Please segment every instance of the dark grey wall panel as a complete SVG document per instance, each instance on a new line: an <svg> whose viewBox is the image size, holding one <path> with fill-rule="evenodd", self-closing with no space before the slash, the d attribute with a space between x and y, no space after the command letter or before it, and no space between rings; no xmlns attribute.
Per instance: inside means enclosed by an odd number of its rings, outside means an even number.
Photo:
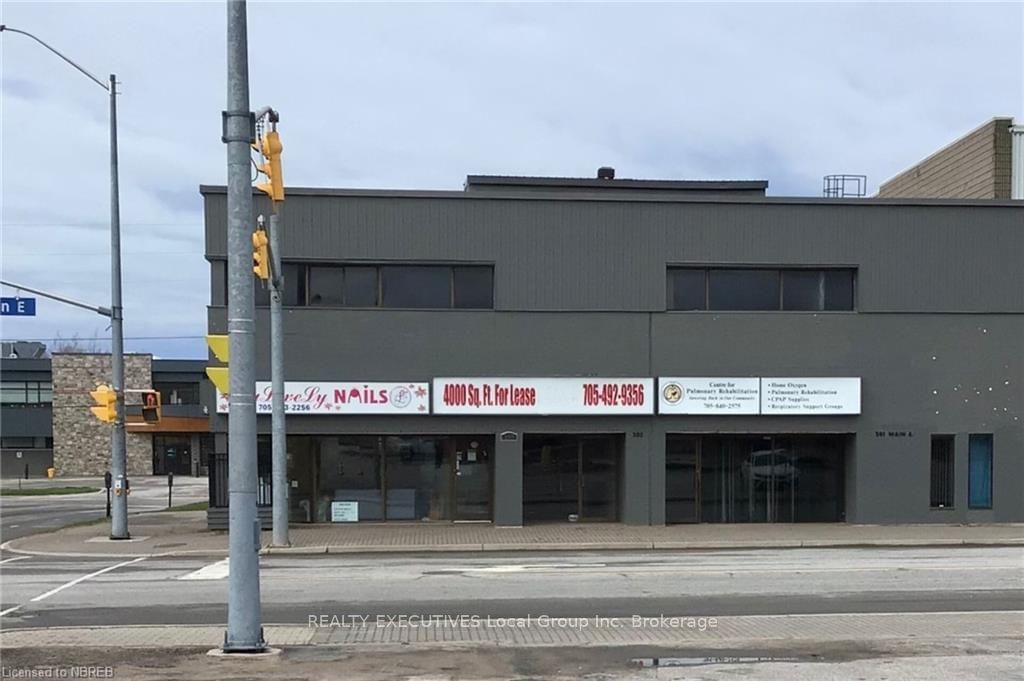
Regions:
<svg viewBox="0 0 1024 681"><path fill-rule="evenodd" d="M51 405L35 407L3 407L0 411L0 422L2 422L2 432L4 437L52 437L52 431L53 411Z"/></svg>
<svg viewBox="0 0 1024 681"><path fill-rule="evenodd" d="M499 433L495 439L494 492L493 505L493 518L496 525L521 526L523 522L523 466L522 437L519 433L516 440L502 440Z"/></svg>
<svg viewBox="0 0 1024 681"><path fill-rule="evenodd" d="M652 504L650 464L651 460L650 452L652 437L649 418L638 421L634 428L624 434L625 441L621 464L621 483L619 488L620 504L620 518L623 523L638 525L647 525L652 523ZM662 497L661 506L665 505Z"/></svg>
<svg viewBox="0 0 1024 681"><path fill-rule="evenodd" d="M317 260L396 260L489 262L495 263L495 307L504 310L665 310L665 268L667 263L847 265L859 268L859 306L862 311L955 312L1024 312L1024 268L1015 267L1015 260L1024 249L1023 208L999 204L968 206L951 204L894 205L866 200L860 202L698 201L690 202L502 199L455 193L442 198L412 198L388 196L290 196L285 209L282 252L286 258ZM223 195L209 194L207 198L207 257L220 258L224 256ZM267 213L269 208L259 199L255 211ZM215 302L219 302L217 282L213 282Z"/></svg>
<svg viewBox="0 0 1024 681"><path fill-rule="evenodd" d="M46 477L47 469L53 466L53 449L11 448L0 450L0 474L4 478L26 478L26 466L29 479L36 479Z"/></svg>
<svg viewBox="0 0 1024 681"><path fill-rule="evenodd" d="M438 376L554 376L593 375L595 368L611 376L648 376L649 363L647 352L647 314L533 314L480 311L336 311L310 308L285 311L285 368L291 380L372 380L426 380ZM269 380L269 315L265 309L257 312L257 377ZM211 332L227 332L223 308L211 309Z"/></svg>

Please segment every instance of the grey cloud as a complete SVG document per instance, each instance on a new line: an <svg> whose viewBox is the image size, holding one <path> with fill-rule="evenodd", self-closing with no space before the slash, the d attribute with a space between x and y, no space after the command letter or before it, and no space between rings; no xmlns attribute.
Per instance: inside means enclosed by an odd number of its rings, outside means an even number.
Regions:
<svg viewBox="0 0 1024 681"><path fill-rule="evenodd" d="M11 76L4 76L0 82L0 89L5 97L9 96L31 101L39 100L45 95L39 85L30 80Z"/></svg>
<svg viewBox="0 0 1024 681"><path fill-rule="evenodd" d="M249 9L252 107L270 104L282 112L286 183L293 185L460 189L466 173L591 175L598 164L614 164L621 176L667 178L765 178L771 194L817 195L826 172L866 173L871 187L995 114L1022 114L1021 55L1024 6L1003 4L553 4L251 3ZM186 335L203 330L209 295L198 184L223 184L226 176L219 115L225 104L223 3L48 3L4 2L4 21L35 31L97 74L115 71L122 82L119 112L127 328L135 335ZM3 270L66 290L92 291L107 272L106 105L98 88L27 40L4 36L3 135ZM5 321L4 335L91 333L96 321L87 314L47 307L47 319ZM172 341L158 346L164 356L204 356L202 342ZM68 252L91 253L88 267L68 269ZM159 314L143 291L167 292ZM271 37L287 50L268 50Z"/></svg>

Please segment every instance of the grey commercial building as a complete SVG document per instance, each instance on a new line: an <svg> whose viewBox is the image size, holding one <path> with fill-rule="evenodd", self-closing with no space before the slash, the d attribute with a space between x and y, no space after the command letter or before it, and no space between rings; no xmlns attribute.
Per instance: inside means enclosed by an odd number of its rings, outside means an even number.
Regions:
<svg viewBox="0 0 1024 681"><path fill-rule="evenodd" d="M613 521L637 524L688 522L839 522L880 523L1024 521L1024 205L1020 201L775 198L765 196L766 181L663 181L470 176L462 192L290 188L282 211L290 506L294 521L489 521L503 526L546 521ZM207 257L211 270L210 333L226 333L225 188L204 185ZM269 399L269 317L265 292L257 291L257 402L264 412ZM269 416L259 416L261 499L269 502ZM208 403L219 461L227 454L225 406L210 395ZM254 212L268 214L271 207L258 197Z"/></svg>

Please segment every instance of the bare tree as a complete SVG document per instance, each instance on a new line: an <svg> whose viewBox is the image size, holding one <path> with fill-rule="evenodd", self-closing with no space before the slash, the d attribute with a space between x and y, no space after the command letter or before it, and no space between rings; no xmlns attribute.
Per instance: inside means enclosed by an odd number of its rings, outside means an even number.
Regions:
<svg viewBox="0 0 1024 681"><path fill-rule="evenodd" d="M106 351L96 337L98 333L95 331L92 338L82 338L77 332L67 338L62 337L61 333L57 332L53 347L50 353L72 353L79 354L102 353Z"/></svg>

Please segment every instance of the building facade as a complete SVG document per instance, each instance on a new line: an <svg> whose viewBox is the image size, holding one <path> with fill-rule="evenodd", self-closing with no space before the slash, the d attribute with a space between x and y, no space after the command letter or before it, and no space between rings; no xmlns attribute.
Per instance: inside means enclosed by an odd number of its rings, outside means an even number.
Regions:
<svg viewBox="0 0 1024 681"><path fill-rule="evenodd" d="M49 358L0 358L0 431L0 472L5 477L43 477L51 466L58 476L102 476L110 467L110 425L97 420L89 410L93 403L88 393L98 384L110 382L111 369L110 354L80 353L55 353ZM209 418L200 400L205 381L205 362L198 360L159 360L147 354L128 354L125 358L126 387L132 390L155 389L161 393L162 417L160 424L143 423L139 403L128 394L126 421L128 475L206 475L206 461L214 445L209 429Z"/></svg>
<svg viewBox="0 0 1024 681"><path fill-rule="evenodd" d="M1024 199L1024 126L1014 125L1014 119L1007 117L996 117L932 154L925 159L880 185L878 196L884 198Z"/></svg>
<svg viewBox="0 0 1024 681"><path fill-rule="evenodd" d="M1024 246L1020 201L768 198L764 182L682 182L470 176L464 191L288 190L280 235L286 283L284 316L290 507L294 522L487 521L502 525L550 521L615 521L636 524L687 522L1003 522L1024 520L1024 352L1024 270L1017 261ZM226 190L203 186L211 286L209 332L226 333ZM257 286L257 395L260 414L269 406L269 315L266 296ZM212 397L208 405L218 458L226 453L226 402ZM269 416L259 416L261 499L269 500ZM211 510L211 525L226 522L224 508ZM257 198L254 211L268 214L269 206Z"/></svg>

